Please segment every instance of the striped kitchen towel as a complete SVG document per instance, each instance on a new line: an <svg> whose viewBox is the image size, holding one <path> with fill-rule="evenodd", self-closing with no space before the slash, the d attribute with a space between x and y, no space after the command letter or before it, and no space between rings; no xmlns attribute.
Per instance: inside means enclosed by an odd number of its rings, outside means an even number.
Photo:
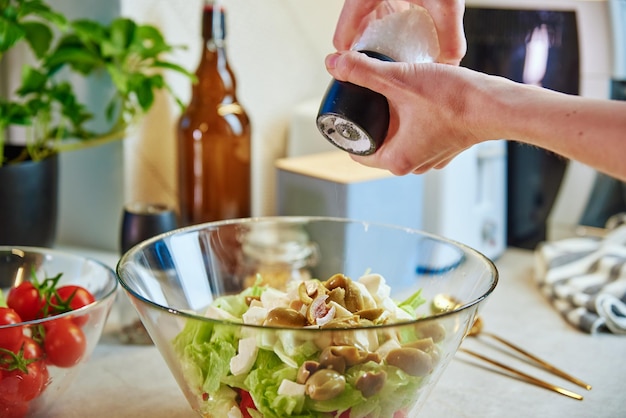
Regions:
<svg viewBox="0 0 626 418"><path fill-rule="evenodd" d="M626 222L616 222L614 217L605 237L576 237L550 242L542 242L535 251L535 268L536 278L542 291L562 316L571 324L581 330L588 333L605 332L626 335ZM621 216L621 220L626 221L626 216Z"/></svg>

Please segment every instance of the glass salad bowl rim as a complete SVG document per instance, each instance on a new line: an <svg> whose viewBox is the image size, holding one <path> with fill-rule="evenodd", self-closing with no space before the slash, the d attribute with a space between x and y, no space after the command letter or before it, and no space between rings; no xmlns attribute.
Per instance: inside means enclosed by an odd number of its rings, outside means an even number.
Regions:
<svg viewBox="0 0 626 418"><path fill-rule="evenodd" d="M0 325L0 329L7 328L41 324L45 322L55 321L62 318L76 316L81 316L95 309L108 301L111 297L115 297L119 286L119 279L117 279L115 270L106 264L94 258L88 256L84 256L67 251L34 246L12 245L0 245L0 252L9 251L19 251L27 253L38 253L46 257L51 256L69 258L79 261L88 262L105 269L112 276L112 284L106 292L95 299L92 303L70 311L46 317L24 321L14 324ZM75 283L72 280L69 284Z"/></svg>
<svg viewBox="0 0 626 418"><path fill-rule="evenodd" d="M393 224L366 221L348 218L319 216L284 216L271 216L240 218L202 223L178 228L155 236L137 244L122 255L118 262L115 270L121 287L134 298L155 309L161 311L184 318L219 325L242 327L244 329L252 329L277 332L282 331L315 333L326 332L341 332L372 331L409 326L455 315L478 304L484 300L494 291L499 280L499 273L493 261L477 250L467 245L448 238L417 229ZM483 262L488 269L492 278L488 289L479 296L466 303L460 304L452 309L417 318L413 320L407 320L375 325L330 328L314 327L293 327L250 324L223 319L210 318L194 312L175 308L162 305L140 295L130 288L121 274L122 266L128 263L132 256L155 243L173 235L184 234L211 228L218 228L225 225L238 225L251 224L261 222L291 222L295 224L315 222L338 222L346 224L362 224L367 228L372 227L392 229L426 237L442 243L454 246L476 257Z"/></svg>

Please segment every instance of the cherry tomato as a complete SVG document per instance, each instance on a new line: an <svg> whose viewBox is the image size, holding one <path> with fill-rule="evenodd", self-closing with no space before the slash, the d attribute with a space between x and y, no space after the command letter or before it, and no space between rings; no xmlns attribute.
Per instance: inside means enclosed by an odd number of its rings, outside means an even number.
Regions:
<svg viewBox="0 0 626 418"><path fill-rule="evenodd" d="M22 367L24 366L33 360L41 360L45 357L41 346L31 338L23 335L19 344L13 349L5 351L0 351L0 372L4 372L17 367Z"/></svg>
<svg viewBox="0 0 626 418"><path fill-rule="evenodd" d="M71 367L77 364L81 360L86 348L86 338L80 327L70 320L63 318L52 322L46 330L43 348L46 354L47 359L50 364L60 367Z"/></svg>
<svg viewBox="0 0 626 418"><path fill-rule="evenodd" d="M24 418L28 414L29 408L29 402L8 402L0 399L0 417L7 418Z"/></svg>
<svg viewBox="0 0 626 418"><path fill-rule="evenodd" d="M19 349L19 345L21 344L23 335L23 328L20 326L13 326L0 329L0 348L6 349L12 351ZM12 308L4 307L0 307L0 326L20 323L22 320L20 316Z"/></svg>
<svg viewBox="0 0 626 418"><path fill-rule="evenodd" d="M28 321L44 317L45 298L40 293L38 289L30 282L23 282L19 285L11 289L7 297L7 303L8 307L13 308L24 321Z"/></svg>
<svg viewBox="0 0 626 418"><path fill-rule="evenodd" d="M59 310L55 313L60 313L79 309L94 302L95 298L92 293L83 287L75 285L66 285L58 288L55 295L51 298L51 304L54 306L60 306L64 308ZM88 318L85 314L81 316L73 317L75 323L80 326L84 325Z"/></svg>
<svg viewBox="0 0 626 418"><path fill-rule="evenodd" d="M41 377L42 387L39 391L43 390L43 386L47 383L49 376L47 368L43 360L44 358L43 349L33 338L23 335L19 346L15 349L11 350L13 354L6 352L0 353L0 360L2 365L0 369L0 375L3 379L0 382L0 392L5 390L9 393L6 397L0 393L0 401L6 401L3 403L18 403L30 400L30 395L31 391L35 391ZM17 380L26 380L23 386L18 385ZM35 376L30 376L24 377L23 373L35 373Z"/></svg>
<svg viewBox="0 0 626 418"><path fill-rule="evenodd" d="M47 369L44 373L43 369L46 367L43 361L36 361L26 365L24 370L17 369L3 372L2 380L0 380L0 402L5 404L9 403L18 404L22 402L27 402L34 399L40 395L45 385L48 376Z"/></svg>
<svg viewBox="0 0 626 418"><path fill-rule="evenodd" d="M28 360L35 359L43 359L44 355L43 349L35 340L28 336L24 336L19 350L22 352L23 358Z"/></svg>
<svg viewBox="0 0 626 418"><path fill-rule="evenodd" d="M58 288L56 292L58 296L58 300L55 295L52 298L52 304L67 304L71 310L75 310L92 303L96 300L93 294L83 287L75 285L66 285Z"/></svg>
<svg viewBox="0 0 626 418"><path fill-rule="evenodd" d="M240 393L241 400L239 405L243 418L253 418L248 411L248 409L257 410L257 409L251 396L248 391L241 390Z"/></svg>

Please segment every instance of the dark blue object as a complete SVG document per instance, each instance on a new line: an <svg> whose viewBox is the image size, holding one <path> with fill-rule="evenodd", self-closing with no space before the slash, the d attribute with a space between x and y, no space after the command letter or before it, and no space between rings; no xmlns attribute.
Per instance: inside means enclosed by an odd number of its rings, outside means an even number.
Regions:
<svg viewBox="0 0 626 418"><path fill-rule="evenodd" d="M0 167L0 245L15 245L45 247L53 247L56 237L58 202L58 182L59 168L58 155L55 154L40 161L25 161ZM6 157L10 159L14 158L24 151L24 147L20 146L6 145L5 150Z"/></svg>

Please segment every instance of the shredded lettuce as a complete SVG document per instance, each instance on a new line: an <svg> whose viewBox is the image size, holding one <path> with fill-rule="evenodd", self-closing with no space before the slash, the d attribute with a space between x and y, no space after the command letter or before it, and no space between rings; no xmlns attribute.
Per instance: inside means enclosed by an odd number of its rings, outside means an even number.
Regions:
<svg viewBox="0 0 626 418"><path fill-rule="evenodd" d="M249 307L246 301L246 298L251 297L260 297L264 291L269 288L266 286L261 286L259 280L251 287L236 295L229 295L220 297L215 300L212 306L219 308L236 317L241 318L248 308Z"/></svg>
<svg viewBox="0 0 626 418"><path fill-rule="evenodd" d="M214 393L220 388L221 378L229 373L230 359L237 354L236 345L238 340L235 335L236 330L235 326L221 325L215 325L198 321L188 321L183 331L173 340L174 348L180 357L184 366L183 372L193 388L200 393Z"/></svg>
<svg viewBox="0 0 626 418"><path fill-rule="evenodd" d="M370 362L352 366L345 371L346 385L342 393L332 399L316 401L305 395L281 394L279 388L284 379L295 383L299 368L306 360L318 360L321 349L316 343L298 338L298 331L282 330L270 332L249 329L242 332L241 325L189 320L182 331L173 339L173 348L183 367L182 372L191 390L197 398L200 411L215 416L227 416L230 409L238 407L239 390L248 391L258 411L249 411L249 415L255 418L334 418L349 410L351 418L379 418L392 417L396 411L410 409L416 393L423 384L423 378L408 375L398 368L383 363ZM248 309L247 297L261 297L268 288L257 284L240 294L226 296L216 299L212 306L240 319ZM231 359L237 355L240 338L256 337L257 351L253 366L249 372L236 376L231 373ZM367 398L357 388L357 381L365 373L383 371L387 377L381 392ZM426 301L419 291L395 306L415 317L417 308ZM401 330L397 338L401 341L414 335L403 336Z"/></svg>
<svg viewBox="0 0 626 418"><path fill-rule="evenodd" d="M361 375L367 372L377 372L384 371L386 375L386 382L381 391L371 397L367 398L367 402L361 402L351 407L351 418L374 417L393 417L396 411L405 409L409 409L416 398L416 393L420 388L423 382L423 378L408 375L400 369L389 365L382 366L372 362L367 363L350 368L346 374L346 378L349 383L354 384Z"/></svg>
<svg viewBox="0 0 626 418"><path fill-rule="evenodd" d="M304 396L286 396L278 394L278 389L283 379L294 381L296 380L297 368L291 367L285 364L274 352L267 350L260 350L254 367L245 380L245 384L258 410L262 412L265 418L297 417L301 414L304 403Z"/></svg>
<svg viewBox="0 0 626 418"><path fill-rule="evenodd" d="M398 304L398 307L409 314L412 318L416 318L416 311L420 306L427 301L421 296L422 290L421 288L414 293L406 299Z"/></svg>

